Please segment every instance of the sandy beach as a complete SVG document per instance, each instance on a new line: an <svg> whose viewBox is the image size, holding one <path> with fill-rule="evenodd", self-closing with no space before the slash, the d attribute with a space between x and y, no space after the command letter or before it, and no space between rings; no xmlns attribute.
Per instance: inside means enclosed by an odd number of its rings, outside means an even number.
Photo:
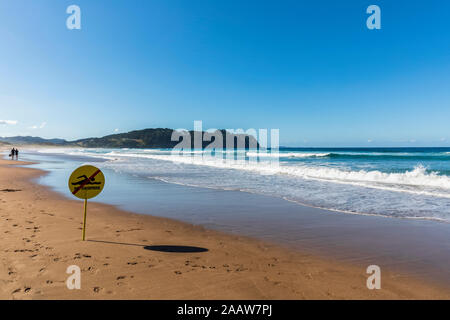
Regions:
<svg viewBox="0 0 450 320"><path fill-rule="evenodd" d="M25 162L0 160L0 208L2 241L0 247L2 253L0 268L0 299L449 299L450 294L446 288L440 288L399 273L383 273L382 290L368 290L366 286L367 275L365 268L288 249L250 238L230 235L165 218L158 218L158 212L141 215L123 211L109 205L94 203L89 204L87 241L81 241L82 201L71 200L31 181L46 173L40 170L14 166ZM66 285L67 274L66 270L69 265L78 265L81 269L81 290L69 290Z"/></svg>

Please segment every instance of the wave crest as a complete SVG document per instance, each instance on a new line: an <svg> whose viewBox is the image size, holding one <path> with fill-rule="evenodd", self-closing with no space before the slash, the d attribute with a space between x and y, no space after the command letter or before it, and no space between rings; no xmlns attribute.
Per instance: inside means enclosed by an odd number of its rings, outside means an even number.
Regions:
<svg viewBox="0 0 450 320"><path fill-rule="evenodd" d="M281 153L275 152L271 153L257 152L246 152L247 156L252 157L268 157L281 158L285 157L290 158L308 158L321 157L325 157L330 156L330 153Z"/></svg>

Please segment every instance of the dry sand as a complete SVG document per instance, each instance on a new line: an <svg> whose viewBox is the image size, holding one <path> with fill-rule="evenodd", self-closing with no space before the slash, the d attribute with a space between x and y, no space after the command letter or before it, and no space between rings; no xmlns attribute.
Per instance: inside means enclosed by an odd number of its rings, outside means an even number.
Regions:
<svg viewBox="0 0 450 320"><path fill-rule="evenodd" d="M13 166L22 163L0 159L0 232L1 236L0 299L423 299L450 298L449 290L424 283L401 274L382 272L382 290L368 290L366 286L367 276L363 268L292 251L270 244L244 237L233 236L168 219L125 212L109 205L90 203L88 213L87 241L81 241L82 214L83 201L69 200L45 187L35 184L31 180L45 173L35 169ZM66 285L67 274L66 270L69 265L78 265L81 269L81 290L69 290ZM207 249L202 252L189 252L188 246ZM157 211L148 214L158 215Z"/></svg>

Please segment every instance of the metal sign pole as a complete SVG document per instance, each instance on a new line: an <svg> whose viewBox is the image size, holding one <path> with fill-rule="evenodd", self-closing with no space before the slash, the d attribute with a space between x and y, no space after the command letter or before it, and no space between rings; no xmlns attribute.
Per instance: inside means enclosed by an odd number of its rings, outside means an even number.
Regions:
<svg viewBox="0 0 450 320"><path fill-rule="evenodd" d="M84 214L83 223L82 236L82 240L85 241L86 222L87 210L87 199L84 199Z"/></svg>

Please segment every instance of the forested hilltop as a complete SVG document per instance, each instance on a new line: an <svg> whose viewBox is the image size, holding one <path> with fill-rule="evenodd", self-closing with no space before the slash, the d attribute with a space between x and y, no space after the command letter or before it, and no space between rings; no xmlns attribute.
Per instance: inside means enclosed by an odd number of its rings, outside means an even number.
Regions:
<svg viewBox="0 0 450 320"><path fill-rule="evenodd" d="M150 129L137 130L125 133L121 133L109 135L102 137L81 139L73 141L68 141L61 139L45 139L38 137L0 137L0 142L14 144L24 145L28 144L39 145L68 146L75 146L87 148L173 148L181 141L181 137L175 141L171 140L174 129L162 128L154 128ZM246 148L259 146L254 136L243 134L232 134L224 130L220 130L223 140L223 148L227 146L226 141L226 137L232 137L236 141L231 144L235 147L244 147ZM194 132L190 130L191 147L194 148ZM214 137L209 141L203 141L202 147L204 148L214 141ZM242 141L242 145L237 145L237 140ZM203 138L206 132L201 132ZM184 139L188 139L186 136Z"/></svg>

